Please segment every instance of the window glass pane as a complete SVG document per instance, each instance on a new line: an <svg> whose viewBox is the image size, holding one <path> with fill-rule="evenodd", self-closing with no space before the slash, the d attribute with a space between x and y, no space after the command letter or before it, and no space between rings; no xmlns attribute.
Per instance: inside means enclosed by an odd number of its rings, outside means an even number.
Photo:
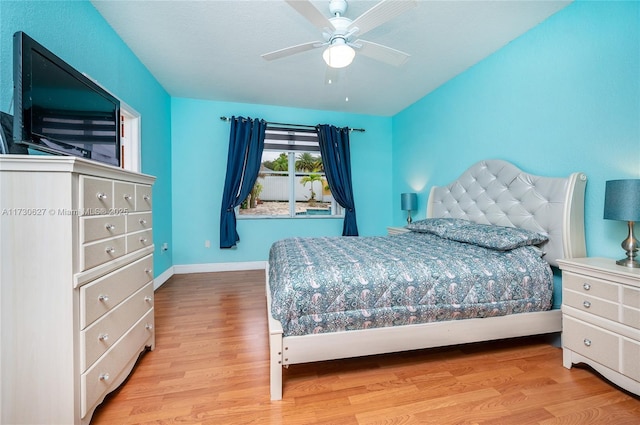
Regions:
<svg viewBox="0 0 640 425"><path fill-rule="evenodd" d="M256 183L252 192L245 201L240 205L239 216L282 216L286 217L290 216L290 197L291 187L289 173L289 156L287 153L264 150L262 157L262 163Z"/></svg>

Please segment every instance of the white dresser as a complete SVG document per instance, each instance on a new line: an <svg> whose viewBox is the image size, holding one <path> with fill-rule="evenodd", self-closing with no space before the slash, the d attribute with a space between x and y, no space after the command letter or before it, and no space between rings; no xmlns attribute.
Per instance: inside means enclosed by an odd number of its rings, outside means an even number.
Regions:
<svg viewBox="0 0 640 425"><path fill-rule="evenodd" d="M1 399L0 424L88 424L96 406L126 379L141 353L155 344L153 294L152 184L155 178L72 157L0 155L0 271L1 339L0 362Z"/></svg>
<svg viewBox="0 0 640 425"><path fill-rule="evenodd" d="M577 362L588 364L610 381L635 394L640 395L640 270L616 265L614 259L596 258L581 258L577 259L558 261L562 270L563 298L562 310L563 316L563 331L562 335L563 355L563 364L567 369Z"/></svg>

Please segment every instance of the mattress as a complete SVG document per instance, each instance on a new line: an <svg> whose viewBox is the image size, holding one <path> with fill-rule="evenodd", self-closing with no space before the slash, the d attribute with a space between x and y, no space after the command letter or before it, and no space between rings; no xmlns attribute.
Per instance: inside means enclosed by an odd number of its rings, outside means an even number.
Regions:
<svg viewBox="0 0 640 425"><path fill-rule="evenodd" d="M378 327L400 326L438 321L480 318L546 310L551 309L553 278L551 268L541 257L540 250L532 246L524 246L508 250L499 250L443 238L429 233L409 232L401 235L370 237L333 237L284 239L273 244L269 256L269 289L271 293L271 315L282 324L285 336L345 331Z"/></svg>

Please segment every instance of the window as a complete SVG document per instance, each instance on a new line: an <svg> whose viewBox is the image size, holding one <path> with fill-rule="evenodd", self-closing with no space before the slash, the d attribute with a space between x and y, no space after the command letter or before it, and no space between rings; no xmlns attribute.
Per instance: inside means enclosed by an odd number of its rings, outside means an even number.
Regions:
<svg viewBox="0 0 640 425"><path fill-rule="evenodd" d="M239 217L294 217L301 218L335 216L343 216L343 210L331 195L324 171L317 135L315 129L294 129L269 125L265 133L265 144L258 178L250 194L238 210Z"/></svg>

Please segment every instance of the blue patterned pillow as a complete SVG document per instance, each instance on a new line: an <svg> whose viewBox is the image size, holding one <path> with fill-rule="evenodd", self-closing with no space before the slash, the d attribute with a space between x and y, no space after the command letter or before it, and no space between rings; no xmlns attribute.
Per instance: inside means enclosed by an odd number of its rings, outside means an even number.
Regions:
<svg viewBox="0 0 640 425"><path fill-rule="evenodd" d="M461 242L473 244L487 248L503 251L511 250L523 246L542 244L548 240L547 236L537 232L519 228L493 225L487 225L468 222L466 226L454 229L448 229L442 237Z"/></svg>
<svg viewBox="0 0 640 425"><path fill-rule="evenodd" d="M457 229L472 224L470 221L456 218L429 218L414 222L406 226L407 229L415 232L430 233L438 236L443 237L448 230Z"/></svg>

